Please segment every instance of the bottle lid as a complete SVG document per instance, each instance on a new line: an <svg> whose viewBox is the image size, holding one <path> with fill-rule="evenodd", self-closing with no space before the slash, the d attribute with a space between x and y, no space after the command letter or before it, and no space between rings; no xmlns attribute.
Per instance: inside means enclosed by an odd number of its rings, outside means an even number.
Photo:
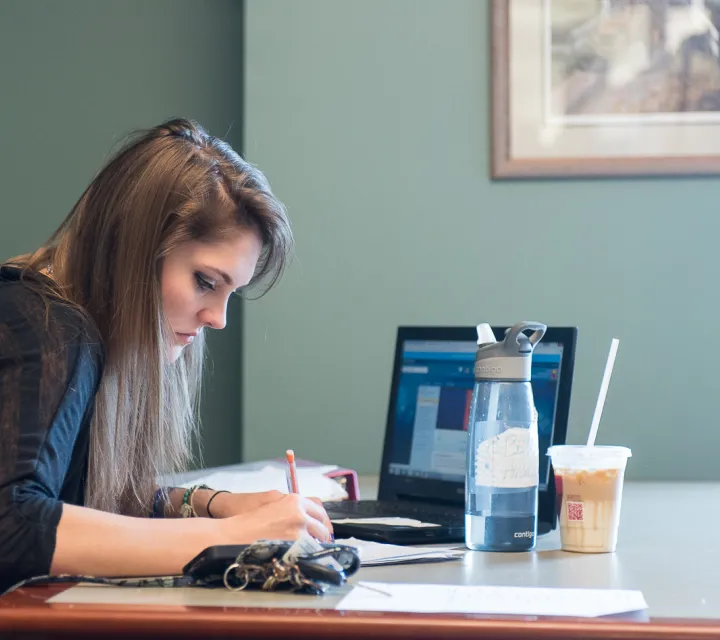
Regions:
<svg viewBox="0 0 720 640"><path fill-rule="evenodd" d="M477 324L478 345L496 343L497 341L491 327L488 323L483 323L478 325Z"/></svg>
<svg viewBox="0 0 720 640"><path fill-rule="evenodd" d="M542 338L547 328L544 324L534 322L524 321L514 325L507 330L500 342L496 340L491 327L487 324L477 324L478 344L475 362L475 381L515 381L528 382L531 378L532 353L535 346ZM530 331L534 332L529 336L525 333Z"/></svg>

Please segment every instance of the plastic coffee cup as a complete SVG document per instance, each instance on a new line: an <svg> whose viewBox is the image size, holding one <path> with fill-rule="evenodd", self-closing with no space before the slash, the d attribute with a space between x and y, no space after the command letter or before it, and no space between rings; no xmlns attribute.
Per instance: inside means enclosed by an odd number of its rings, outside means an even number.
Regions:
<svg viewBox="0 0 720 640"><path fill-rule="evenodd" d="M548 449L555 475L556 499L562 549L566 551L589 553L614 552L616 548L622 498L624 476L627 460L632 454L629 448L618 446L557 445Z"/></svg>

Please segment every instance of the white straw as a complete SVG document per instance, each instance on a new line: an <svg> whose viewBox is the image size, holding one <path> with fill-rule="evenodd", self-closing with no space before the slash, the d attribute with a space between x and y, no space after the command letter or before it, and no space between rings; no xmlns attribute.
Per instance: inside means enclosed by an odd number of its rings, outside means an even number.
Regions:
<svg viewBox="0 0 720 640"><path fill-rule="evenodd" d="M607 392L609 385L619 344L619 340L615 337L612 341L605 368L600 390L598 397L588 438L587 446L591 447L594 446Z"/></svg>

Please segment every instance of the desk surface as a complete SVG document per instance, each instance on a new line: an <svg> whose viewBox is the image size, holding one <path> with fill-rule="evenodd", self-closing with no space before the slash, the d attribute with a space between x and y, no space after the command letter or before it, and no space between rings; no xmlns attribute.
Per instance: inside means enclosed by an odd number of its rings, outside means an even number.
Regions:
<svg viewBox="0 0 720 640"><path fill-rule="evenodd" d="M520 586L635 589L643 592L649 605L649 615L655 617L703 618L720 619L720 541L715 539L715 532L720 533L720 483L639 483L627 482L624 491L617 551L613 554L578 554L560 551L559 531L539 537L536 552L515 554L503 553L466 552L462 563L428 566L420 565L363 569L362 580L402 581ZM367 495L374 495L377 486L367 479Z"/></svg>
<svg viewBox="0 0 720 640"><path fill-rule="evenodd" d="M76 633L81 629L91 635L112 625L119 631L158 637L161 632L171 635L215 635L331 637L340 634L357 638L375 635L406 637L462 637L483 633L490 637L648 637L720 637L720 549L710 532L718 531L720 516L713 506L720 503L720 484L630 483L626 485L618 549L615 554L584 555L560 552L557 532L541 538L536 552L520 554L467 552L462 560L447 563L364 568L352 579L425 583L637 589L643 592L649 605L650 623L615 620L572 620L445 615L422 615L339 612L333 610L340 596L311 597L286 594L247 593L237 594L207 590L123 589L126 605L107 604L116 598L106 587L84 587L83 604L59 603L73 594L56 587L33 587L0 598L0 632L9 626L39 632L64 629ZM362 497L372 497L375 485L372 478L361 478ZM47 597L57 594L53 603L47 604Z"/></svg>

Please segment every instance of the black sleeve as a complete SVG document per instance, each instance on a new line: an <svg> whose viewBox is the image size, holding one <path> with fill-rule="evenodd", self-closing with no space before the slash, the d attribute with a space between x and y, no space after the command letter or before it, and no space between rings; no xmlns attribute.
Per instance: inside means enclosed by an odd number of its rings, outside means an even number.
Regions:
<svg viewBox="0 0 720 640"><path fill-rule="evenodd" d="M17 282L9 295L6 286L0 296L0 593L24 578L48 574L55 548L57 527L62 513L61 493L70 468L79 464L76 447L81 431L88 430L101 369L101 350L87 319L78 311L54 302L47 309L37 294L29 292ZM80 451L84 461L88 454Z"/></svg>

